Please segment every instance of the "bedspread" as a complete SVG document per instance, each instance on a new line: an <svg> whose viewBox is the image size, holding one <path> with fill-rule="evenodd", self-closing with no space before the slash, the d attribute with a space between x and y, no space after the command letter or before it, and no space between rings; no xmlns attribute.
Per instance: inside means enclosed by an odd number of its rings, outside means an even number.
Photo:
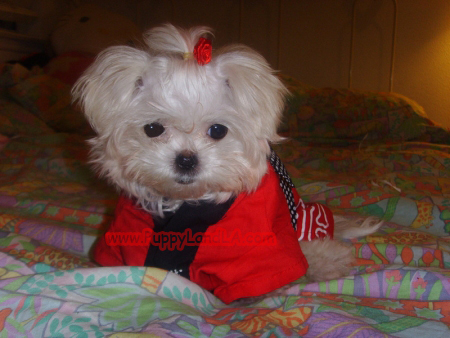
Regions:
<svg viewBox="0 0 450 338"><path fill-rule="evenodd" d="M234 303L227 306L207 291L180 276L160 269L139 267L98 267L88 257L94 240L106 229L112 217L118 193L90 171L88 163L88 129L78 117L75 125L61 123L47 111L58 102L58 98L46 101L38 95L23 98L38 87L40 91L49 79L62 93L65 87L42 73L28 74L23 69L0 69L0 83L4 89L1 100L0 175L0 337L98 337L128 332L153 334L158 337L212 336L216 337L267 336L387 337L450 336L450 160L449 131L436 126L421 113L413 115L418 125L411 129L393 117L393 102L404 108L405 100L388 95L370 96L372 106L345 95L336 100L336 93L292 84L292 79L286 80L294 94L286 119L291 125L283 131L291 138L274 147L288 170L303 200L325 203L336 213L349 216L372 215L385 219L385 224L379 231L364 238L348 240L357 259L350 275L342 279L310 284L303 278L251 303ZM323 116L317 117L311 106L326 112L324 99L334 97L331 106L343 108L343 104L364 105L366 119L375 110L378 122L384 119L380 112L387 99L389 107L389 128L379 123L359 134L355 133L354 120L327 118L336 129L325 127ZM352 137L344 137L343 128L351 128ZM67 114L77 113L60 104ZM395 139L389 135L394 132L402 137ZM297 133L287 129L296 126Z"/></svg>

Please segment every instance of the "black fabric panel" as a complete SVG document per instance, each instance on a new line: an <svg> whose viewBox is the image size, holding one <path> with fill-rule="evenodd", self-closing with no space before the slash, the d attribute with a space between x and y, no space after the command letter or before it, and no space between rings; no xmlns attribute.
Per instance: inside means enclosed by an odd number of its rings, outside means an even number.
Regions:
<svg viewBox="0 0 450 338"><path fill-rule="evenodd" d="M174 272L184 277L189 278L189 266L193 262L199 246L197 245L185 245L181 250L178 248L168 247L163 250L163 242L168 239L173 241L177 235L179 241L183 235L187 235L186 229L190 229L191 237L196 239L197 244L201 242L202 234L206 231L208 227L217 223L221 220L234 202L234 198L224 203L220 204L209 202L183 203L175 213L167 213L164 218L154 217L154 229L153 240L149 248L145 262L145 266L162 268L163 269Z"/></svg>

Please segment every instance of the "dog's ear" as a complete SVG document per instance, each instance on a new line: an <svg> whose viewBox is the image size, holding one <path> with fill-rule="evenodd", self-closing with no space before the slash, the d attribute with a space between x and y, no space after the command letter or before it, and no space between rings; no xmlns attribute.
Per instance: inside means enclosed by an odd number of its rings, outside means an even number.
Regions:
<svg viewBox="0 0 450 338"><path fill-rule="evenodd" d="M102 134L106 128L115 128L111 121L118 116L133 104L133 99L137 94L143 85L142 77L148 64L150 56L145 52L131 47L123 46L111 47L100 53L94 62L77 81L72 90L73 100L80 104L86 116L96 132Z"/></svg>
<svg viewBox="0 0 450 338"><path fill-rule="evenodd" d="M280 139L276 132L279 125L284 107L285 97L288 92L286 88L279 79L267 62L260 54L248 47L240 45L233 45L220 49L217 56L214 59L217 64L219 74L225 78L225 84L229 87L239 113L248 115L245 117L248 123L252 123L257 137L273 142L279 141Z"/></svg>

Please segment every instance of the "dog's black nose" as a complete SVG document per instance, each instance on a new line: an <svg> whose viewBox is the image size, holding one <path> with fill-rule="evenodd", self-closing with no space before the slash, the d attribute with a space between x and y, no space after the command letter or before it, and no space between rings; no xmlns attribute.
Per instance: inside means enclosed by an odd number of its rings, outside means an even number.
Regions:
<svg viewBox="0 0 450 338"><path fill-rule="evenodd" d="M176 166L178 170L184 173L186 173L192 171L198 164L198 158L196 154L191 152L185 152L178 154L175 160Z"/></svg>

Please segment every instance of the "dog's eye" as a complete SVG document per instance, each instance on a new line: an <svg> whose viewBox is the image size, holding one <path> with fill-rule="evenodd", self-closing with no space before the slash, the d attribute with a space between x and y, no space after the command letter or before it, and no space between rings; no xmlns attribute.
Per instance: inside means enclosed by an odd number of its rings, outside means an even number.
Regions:
<svg viewBox="0 0 450 338"><path fill-rule="evenodd" d="M164 126L159 123L155 122L156 123L147 124L144 126L144 130L147 136L151 138L157 137L161 135L165 130Z"/></svg>
<svg viewBox="0 0 450 338"><path fill-rule="evenodd" d="M207 133L210 137L216 140L218 140L223 139L226 135L228 131L228 129L226 126L219 124L213 124L209 129Z"/></svg>

